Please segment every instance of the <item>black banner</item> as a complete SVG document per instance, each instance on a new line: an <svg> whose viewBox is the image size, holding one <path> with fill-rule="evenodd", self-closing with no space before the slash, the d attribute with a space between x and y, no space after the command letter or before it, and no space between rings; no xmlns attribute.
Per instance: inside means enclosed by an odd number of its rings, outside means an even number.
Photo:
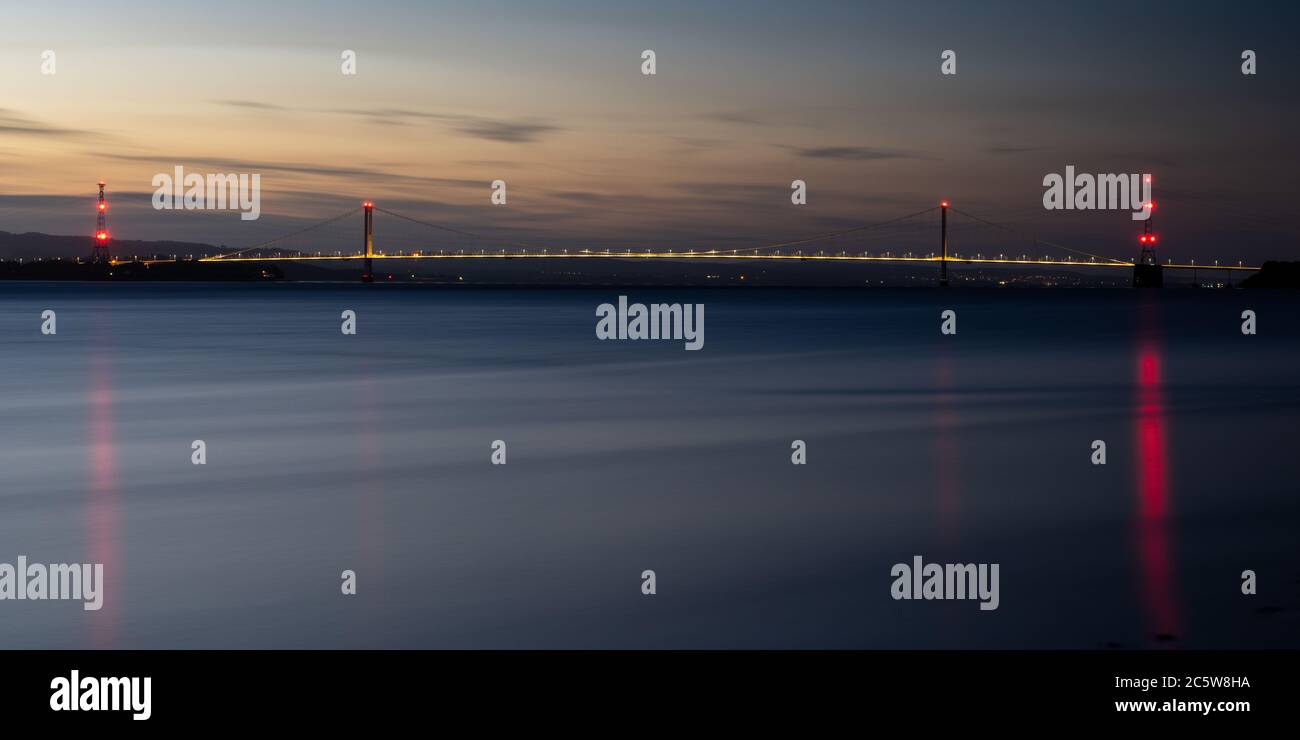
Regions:
<svg viewBox="0 0 1300 740"><path fill-rule="evenodd" d="M1296 707L1295 653L1283 652L499 652L343 651L150 651L125 652L8 652L0 684L5 716L55 728L71 724L232 728L287 723L300 727L375 726L455 718L543 726L562 714L579 723L621 714L630 724L688 717L762 726L771 722L898 722L917 729L953 726L972 730L1104 723L1120 727L1147 723L1235 727L1287 720Z"/></svg>

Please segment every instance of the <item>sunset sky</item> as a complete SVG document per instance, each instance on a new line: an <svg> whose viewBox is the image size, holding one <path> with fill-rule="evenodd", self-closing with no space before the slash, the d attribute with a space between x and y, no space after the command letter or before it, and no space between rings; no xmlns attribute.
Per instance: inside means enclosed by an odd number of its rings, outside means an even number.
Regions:
<svg viewBox="0 0 1300 740"><path fill-rule="evenodd" d="M246 245L342 212L368 197L394 211L459 228L560 245L741 246L843 228L921 210L946 197L965 210L1045 238L1118 257L1131 257L1138 228L1124 212L1068 214L1042 209L1043 177L1073 164L1083 173L1153 172L1162 243L1173 257L1300 258L1295 200L1300 66L1291 35L1300 16L1293 3L1194 3L776 2L761 1L519 2L7 2L0 27L0 231L90 234L96 180L108 180L114 237ZM150 179L179 165L193 172L248 172L262 175L262 217L152 210ZM866 249L932 247L935 229L927 223L859 243ZM1027 243L1020 233L971 226L954 234L969 247L1018 249ZM390 249L437 245L392 230ZM789 203L792 179L808 181L808 206ZM1241 50L1257 51L1259 75L1241 75ZM490 182L508 182L508 205L490 205ZM942 50L957 51L957 75L939 74ZM640 74L643 49L657 52L658 75ZM356 50L358 75L342 75L340 53ZM56 51L56 75L40 73L45 49ZM359 221L331 237L354 244Z"/></svg>

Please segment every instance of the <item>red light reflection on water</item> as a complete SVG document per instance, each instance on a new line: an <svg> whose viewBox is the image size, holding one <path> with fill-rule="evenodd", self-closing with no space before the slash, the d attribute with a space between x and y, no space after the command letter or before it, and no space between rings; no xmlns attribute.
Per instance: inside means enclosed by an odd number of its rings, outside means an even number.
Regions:
<svg viewBox="0 0 1300 740"><path fill-rule="evenodd" d="M1137 391L1134 424L1136 463L1137 522L1136 533L1142 599L1149 627L1155 634L1177 635L1178 630L1177 607L1174 592L1174 566L1169 535L1170 487L1167 451L1167 425L1163 381L1163 359L1158 341L1153 338L1145 337L1138 342L1136 367Z"/></svg>
<svg viewBox="0 0 1300 740"><path fill-rule="evenodd" d="M96 352L90 358L89 409L89 479L90 487L86 510L88 563L103 564L103 582L98 585L103 597L103 605L99 610L86 612L90 621L90 643L95 649L112 647L115 639L117 615L113 606L118 595L120 559L118 553L119 526L117 466L117 452L114 434L114 398L110 358L102 352Z"/></svg>

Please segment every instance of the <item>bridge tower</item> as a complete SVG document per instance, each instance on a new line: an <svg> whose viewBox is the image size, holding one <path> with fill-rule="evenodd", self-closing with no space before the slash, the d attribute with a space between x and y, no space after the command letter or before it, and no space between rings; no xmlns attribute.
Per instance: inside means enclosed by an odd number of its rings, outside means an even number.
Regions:
<svg viewBox="0 0 1300 740"><path fill-rule="evenodd" d="M949 283L947 271L947 246L948 242L947 233L947 219L949 204L948 200L943 200L940 205L941 209L941 238L940 279L939 283L940 287L948 287Z"/></svg>
<svg viewBox="0 0 1300 740"><path fill-rule="evenodd" d="M107 223L107 204L105 194L105 181L99 181L96 224L92 254L92 261L98 263L107 263L111 261L110 248L109 250L110 236Z"/></svg>
<svg viewBox="0 0 1300 740"><path fill-rule="evenodd" d="M1163 268L1156 259L1155 246L1159 238L1151 229L1155 203L1149 200L1145 206L1150 212L1144 223L1143 233L1138 237L1141 248L1140 256L1134 265L1133 287L1163 287Z"/></svg>
<svg viewBox="0 0 1300 740"><path fill-rule="evenodd" d="M364 267L361 281L368 283L373 282L373 202L368 200L363 202L364 220Z"/></svg>

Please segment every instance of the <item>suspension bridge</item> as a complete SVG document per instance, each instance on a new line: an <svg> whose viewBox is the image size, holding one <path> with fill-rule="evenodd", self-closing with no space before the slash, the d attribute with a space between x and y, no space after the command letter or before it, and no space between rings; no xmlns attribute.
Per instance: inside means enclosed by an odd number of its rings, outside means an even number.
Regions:
<svg viewBox="0 0 1300 740"><path fill-rule="evenodd" d="M373 282L375 261L408 260L544 260L611 259L617 260L812 261L903 264L930 264L938 268L938 285L948 285L948 265L1029 266L1121 268L1132 270L1134 286L1162 286L1164 269L1251 272L1260 269L1255 266L1166 261L1160 264L1155 257L1156 235L1151 231L1149 218L1139 239L1142 256L1126 260L1100 255L1032 236L1034 250L1054 250L1045 254L964 254L949 248L949 214L1026 239L1027 235L1017 228L957 209L945 200L937 205L888 219L795 239L751 246L710 249L638 248L564 248L491 236L419 219L378 207L370 200L346 212L252 245L214 255L197 257L196 262L261 262L361 261L363 282ZM935 250L873 253L863 250L817 248L820 244L937 215ZM440 234L478 242L478 247L437 247L392 251L376 247L374 235L375 212ZM363 220L362 239L357 251L330 253L276 246L360 214ZM173 262L178 259L126 259L109 257L109 264ZM103 228L97 228L97 256L107 234Z"/></svg>

